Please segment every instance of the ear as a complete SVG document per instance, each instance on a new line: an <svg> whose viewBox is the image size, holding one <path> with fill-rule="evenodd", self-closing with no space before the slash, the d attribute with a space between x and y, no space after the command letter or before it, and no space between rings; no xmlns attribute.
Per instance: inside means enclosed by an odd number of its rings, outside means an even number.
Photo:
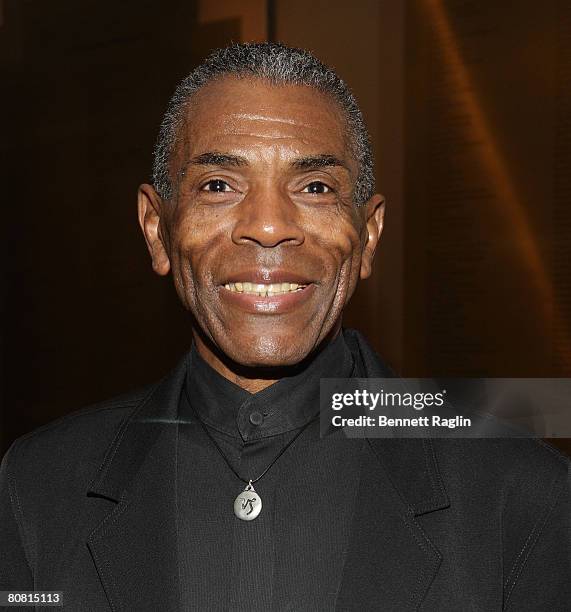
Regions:
<svg viewBox="0 0 571 612"><path fill-rule="evenodd" d="M162 199L151 185L143 184L139 187L138 194L138 217L139 223L144 235L148 250L151 256L153 270L160 275L166 275L170 270L170 262L166 248L160 222L164 204Z"/></svg>
<svg viewBox="0 0 571 612"><path fill-rule="evenodd" d="M363 280L367 278L371 275L373 258L383 229L385 206L385 200L383 196L379 194L374 194L365 206L366 228L367 235L361 258L360 278Z"/></svg>

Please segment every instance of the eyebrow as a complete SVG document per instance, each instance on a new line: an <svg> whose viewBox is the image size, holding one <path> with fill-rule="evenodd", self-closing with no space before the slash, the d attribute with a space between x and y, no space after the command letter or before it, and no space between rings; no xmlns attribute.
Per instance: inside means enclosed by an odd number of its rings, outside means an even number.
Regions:
<svg viewBox="0 0 571 612"><path fill-rule="evenodd" d="M216 152L206 152L190 159L185 166L192 165L225 166L238 167L248 165L247 159L243 157L235 155Z"/></svg>
<svg viewBox="0 0 571 612"><path fill-rule="evenodd" d="M327 167L342 167L349 171L347 164L333 155L323 154L322 155L308 156L296 159L292 163L293 167L300 170L312 170Z"/></svg>

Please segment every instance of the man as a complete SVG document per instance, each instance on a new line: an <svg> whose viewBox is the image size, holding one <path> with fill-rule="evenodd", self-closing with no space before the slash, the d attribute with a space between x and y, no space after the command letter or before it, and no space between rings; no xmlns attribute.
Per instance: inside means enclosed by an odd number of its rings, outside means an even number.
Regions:
<svg viewBox="0 0 571 612"><path fill-rule="evenodd" d="M357 331L342 329L342 313L360 279L368 278L383 225L384 201L375 193L368 136L357 103L338 76L306 52L269 44L236 45L217 51L180 84L165 115L155 153L153 184L139 187L139 219L156 273L172 274L177 293L194 320L192 348L175 369L157 384L75 413L16 441L4 459L1 477L0 590L61 590L68 610L327 610L532 611L569 609L569 462L548 446L531 440L346 439L341 431L319 437L319 378L380 377L391 374Z"/></svg>

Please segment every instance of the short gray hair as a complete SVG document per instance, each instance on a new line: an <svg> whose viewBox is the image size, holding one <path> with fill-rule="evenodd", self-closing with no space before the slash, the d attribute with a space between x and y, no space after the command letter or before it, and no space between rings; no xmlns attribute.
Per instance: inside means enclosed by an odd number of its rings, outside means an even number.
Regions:
<svg viewBox="0 0 571 612"><path fill-rule="evenodd" d="M352 93L344 81L330 68L326 66L308 51L286 46L280 43L263 42L235 44L216 50L179 83L171 99L161 124L158 138L154 149L152 182L157 193L164 199L172 199L174 192L169 167L180 127L184 124L186 109L193 95L210 82L224 76L259 78L276 85L299 85L312 87L337 101L345 115L349 140L353 155L359 166L359 172L353 191L354 202L358 205L364 205L374 193L375 184L372 153L369 135L360 109Z"/></svg>

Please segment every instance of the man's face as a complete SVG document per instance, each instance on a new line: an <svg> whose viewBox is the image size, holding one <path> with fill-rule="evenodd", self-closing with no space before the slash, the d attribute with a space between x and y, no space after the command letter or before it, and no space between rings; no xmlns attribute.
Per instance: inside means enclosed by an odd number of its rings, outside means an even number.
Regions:
<svg viewBox="0 0 571 612"><path fill-rule="evenodd" d="M382 197L376 196L364 207L356 208L351 195L359 169L350 152L343 115L335 102L311 88L296 86L273 86L261 80L224 78L206 86L194 97L170 167L176 193L171 201L161 201L149 185L140 187L139 215L153 259L154 269L162 275L171 270L178 295L206 336L226 355L239 364L258 367L295 364L309 354L320 342L340 326L342 311L353 293L359 277L367 277L382 224Z"/></svg>

